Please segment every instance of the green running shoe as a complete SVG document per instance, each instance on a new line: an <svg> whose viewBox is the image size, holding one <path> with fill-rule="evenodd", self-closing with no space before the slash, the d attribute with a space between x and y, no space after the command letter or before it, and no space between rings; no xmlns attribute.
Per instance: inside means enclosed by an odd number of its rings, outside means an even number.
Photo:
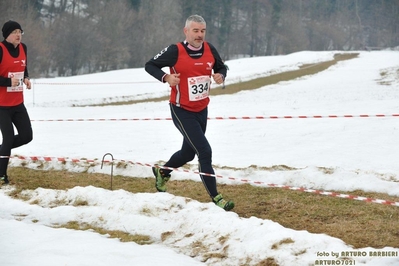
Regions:
<svg viewBox="0 0 399 266"><path fill-rule="evenodd" d="M234 207L234 202L232 201L227 201L224 199L223 198L222 194L218 194L217 196L213 198L214 203L218 206L222 208L227 211L229 211L233 209Z"/></svg>
<svg viewBox="0 0 399 266"><path fill-rule="evenodd" d="M166 192L166 184L169 180L171 176L169 175L171 174L166 175L164 174L162 169L156 166L155 166L151 168L155 177L155 186L158 192Z"/></svg>
<svg viewBox="0 0 399 266"><path fill-rule="evenodd" d="M8 176L6 175L5 175L0 178L0 180L4 183L1 183L5 185L9 184Z"/></svg>

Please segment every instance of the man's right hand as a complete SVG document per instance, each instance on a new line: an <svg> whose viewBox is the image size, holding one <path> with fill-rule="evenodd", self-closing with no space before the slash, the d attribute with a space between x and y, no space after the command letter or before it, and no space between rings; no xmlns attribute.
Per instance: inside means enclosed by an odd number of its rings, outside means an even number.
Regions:
<svg viewBox="0 0 399 266"><path fill-rule="evenodd" d="M175 86L179 84L180 82L180 73L176 74L170 74L166 75L164 79L165 79L165 81L169 83L170 86Z"/></svg>
<svg viewBox="0 0 399 266"><path fill-rule="evenodd" d="M20 79L16 78L11 78L11 87L16 87L22 85L22 83Z"/></svg>

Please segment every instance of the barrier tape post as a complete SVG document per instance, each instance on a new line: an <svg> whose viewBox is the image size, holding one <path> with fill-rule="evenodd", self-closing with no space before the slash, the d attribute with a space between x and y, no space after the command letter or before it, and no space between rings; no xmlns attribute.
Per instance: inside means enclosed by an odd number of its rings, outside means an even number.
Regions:
<svg viewBox="0 0 399 266"><path fill-rule="evenodd" d="M107 155L111 156L112 160L111 161L111 177L110 188L112 192L113 188L113 166L114 158L112 154L111 153L108 153L104 154L104 155L102 159L101 165L101 169L102 169L104 161L104 159Z"/></svg>

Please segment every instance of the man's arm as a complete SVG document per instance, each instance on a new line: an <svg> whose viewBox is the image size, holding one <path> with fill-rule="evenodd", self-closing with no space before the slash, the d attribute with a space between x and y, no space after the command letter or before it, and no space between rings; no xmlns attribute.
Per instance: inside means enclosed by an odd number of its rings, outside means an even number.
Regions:
<svg viewBox="0 0 399 266"><path fill-rule="evenodd" d="M214 73L218 73L222 75L223 75L223 79L225 79L227 75L227 70L226 66L220 56L218 52L214 46L212 44L208 43L210 47L212 53L215 59L215 63L213 67L213 69Z"/></svg>
<svg viewBox="0 0 399 266"><path fill-rule="evenodd" d="M26 64L25 70L24 73L24 78L29 78L28 65L27 63L28 59L27 61L28 56L27 51L27 47L23 42L22 44L23 48L25 52L26 60L25 64Z"/></svg>
<svg viewBox="0 0 399 266"><path fill-rule="evenodd" d="M10 87L11 85L11 79L7 77L4 77L0 76L0 86L5 87ZM3 50L1 46L0 48L0 63L1 65L3 54Z"/></svg>
<svg viewBox="0 0 399 266"><path fill-rule="evenodd" d="M145 64L145 70L151 75L157 79L162 82L165 82L164 78L168 74L162 70L162 68L167 67L171 67L175 65L177 61L178 53L177 45L173 44L160 51L156 56L155 56L151 59Z"/></svg>

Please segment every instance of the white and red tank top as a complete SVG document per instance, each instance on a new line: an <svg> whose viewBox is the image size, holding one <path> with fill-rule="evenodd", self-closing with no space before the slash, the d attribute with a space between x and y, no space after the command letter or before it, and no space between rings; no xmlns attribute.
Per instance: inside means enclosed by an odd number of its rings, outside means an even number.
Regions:
<svg viewBox="0 0 399 266"><path fill-rule="evenodd" d="M15 58L11 56L4 44L0 43L1 47L3 50L3 56L2 60L0 64L0 76L11 78L17 78L21 80L20 85L13 87L0 87L0 106L16 106L24 102L23 95L23 85L24 73L26 66L26 55L21 43L19 46L19 57Z"/></svg>
<svg viewBox="0 0 399 266"><path fill-rule="evenodd" d="M199 58L192 58L187 52L183 44L179 43L177 44L178 50L178 58L176 64L170 68L170 73L180 73L180 83L176 86L171 86L170 102L175 105L189 111L198 112L206 108L209 103L209 96L211 81L212 70L215 62L215 60L208 44L204 42L204 48L203 55Z"/></svg>

